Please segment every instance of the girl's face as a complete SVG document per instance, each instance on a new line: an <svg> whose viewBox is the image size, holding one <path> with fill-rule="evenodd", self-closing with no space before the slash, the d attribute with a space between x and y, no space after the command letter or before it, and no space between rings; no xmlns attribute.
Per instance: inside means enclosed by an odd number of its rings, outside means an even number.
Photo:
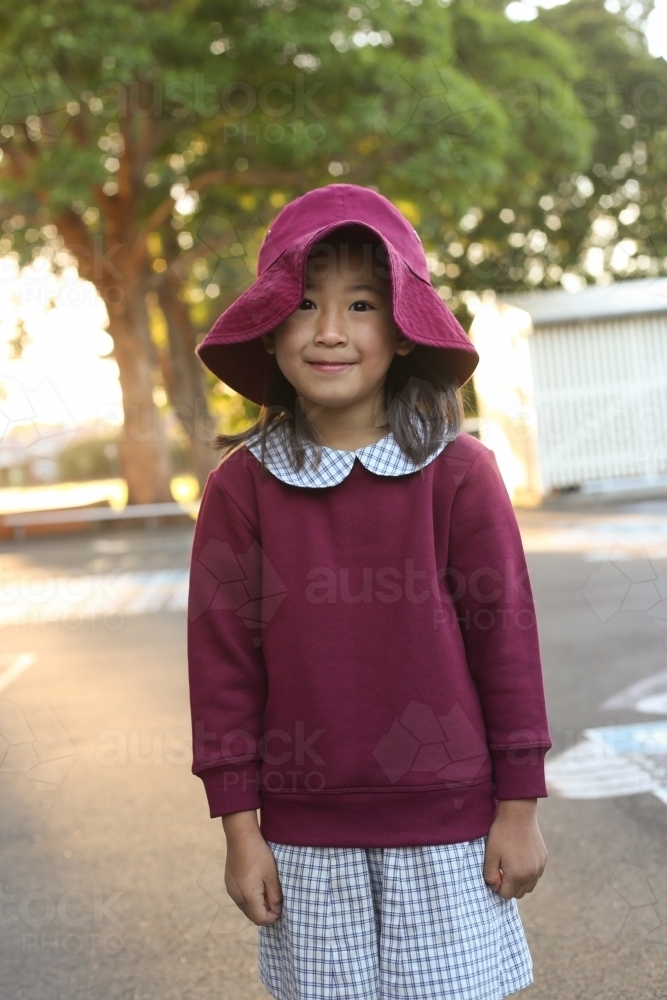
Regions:
<svg viewBox="0 0 667 1000"><path fill-rule="evenodd" d="M299 396L319 408L372 405L384 383L387 370L395 354L407 354L416 345L401 334L393 321L391 305L391 284L385 267L367 244L364 252L359 244L343 244L335 249L329 243L326 254L314 247L307 264L305 296L299 308L273 331L262 338L267 351L275 355L278 365Z"/></svg>

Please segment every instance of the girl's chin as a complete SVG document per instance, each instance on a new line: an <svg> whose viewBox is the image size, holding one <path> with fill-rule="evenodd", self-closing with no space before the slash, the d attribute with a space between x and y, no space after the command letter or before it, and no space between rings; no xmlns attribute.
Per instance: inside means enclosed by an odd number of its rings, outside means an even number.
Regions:
<svg viewBox="0 0 667 1000"><path fill-rule="evenodd" d="M312 387L304 388L303 392L297 391L297 395L307 400L310 405L319 408L342 408L356 403L363 394L357 390L353 392L347 391L341 387L339 392L333 391L326 392Z"/></svg>

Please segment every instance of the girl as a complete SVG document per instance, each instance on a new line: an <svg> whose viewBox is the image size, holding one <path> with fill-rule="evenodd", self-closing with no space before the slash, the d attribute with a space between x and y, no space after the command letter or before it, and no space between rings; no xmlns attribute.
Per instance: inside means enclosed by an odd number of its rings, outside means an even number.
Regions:
<svg viewBox="0 0 667 1000"><path fill-rule="evenodd" d="M259 928L259 977L276 1000L416 1000L497 1000L532 983L532 965L515 900L533 890L545 866L546 852L536 821L537 798L546 796L543 757L550 746L534 607L516 519L492 452L462 430L460 391L479 361L471 342L430 284L427 262L417 233L396 208L377 192L353 185L334 184L308 193L281 210L261 247L257 281L224 312L198 350L201 359L221 380L263 407L257 424L246 433L222 438L226 457L208 480L194 538L189 613L189 657L195 772L203 779L212 817L221 816L227 840L226 885L232 899Z"/></svg>

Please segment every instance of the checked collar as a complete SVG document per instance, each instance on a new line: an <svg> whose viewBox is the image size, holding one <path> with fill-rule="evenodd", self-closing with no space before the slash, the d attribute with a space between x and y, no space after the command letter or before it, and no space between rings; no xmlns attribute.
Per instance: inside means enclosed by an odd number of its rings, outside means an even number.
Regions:
<svg viewBox="0 0 667 1000"><path fill-rule="evenodd" d="M307 454L305 466L297 472L291 465L286 443L284 426L280 424L268 435L265 459L266 466L273 475L287 484L312 488L322 488L334 486L343 481L350 474L356 458L370 471L377 475L394 477L406 475L417 471L429 464L443 451L449 441L444 441L422 466L413 463L402 451L391 433L374 443L353 451L334 449L326 446L322 446L322 456L319 466L315 465L313 449L307 446ZM246 447L261 462L261 444L259 432L246 440Z"/></svg>

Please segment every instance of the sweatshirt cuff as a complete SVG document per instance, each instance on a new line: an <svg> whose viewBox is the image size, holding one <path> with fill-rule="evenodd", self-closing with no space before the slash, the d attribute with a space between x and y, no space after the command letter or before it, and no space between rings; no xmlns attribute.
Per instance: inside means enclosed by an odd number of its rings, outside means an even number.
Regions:
<svg viewBox="0 0 667 1000"><path fill-rule="evenodd" d="M212 819L217 817L236 812L259 809L261 805L259 790L259 771L262 761L254 760L242 764L208 768L196 774L203 780Z"/></svg>
<svg viewBox="0 0 667 1000"><path fill-rule="evenodd" d="M500 749L490 751L493 764L494 786L494 795L497 800L548 797L545 779L544 766L544 759L549 747L540 747Z"/></svg>

